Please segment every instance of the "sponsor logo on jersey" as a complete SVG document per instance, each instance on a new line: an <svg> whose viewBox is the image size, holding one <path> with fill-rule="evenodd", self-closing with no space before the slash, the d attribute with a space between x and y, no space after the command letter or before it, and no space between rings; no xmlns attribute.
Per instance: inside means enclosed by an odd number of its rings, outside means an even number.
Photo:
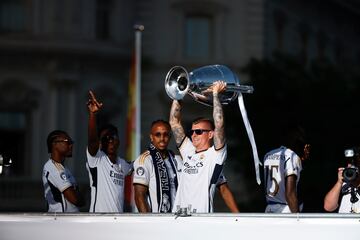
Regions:
<svg viewBox="0 0 360 240"><path fill-rule="evenodd" d="M184 165L185 168L184 168L183 172L189 174L197 174L199 170L198 170L199 168L203 167L203 162L196 162L195 165L191 165L187 162L185 162Z"/></svg>
<svg viewBox="0 0 360 240"><path fill-rule="evenodd" d="M194 168L185 168L184 171L184 173L191 174L197 174L198 173L198 169Z"/></svg>
<svg viewBox="0 0 360 240"><path fill-rule="evenodd" d="M120 173L115 172L111 170L110 172L110 176L112 179L114 184L118 185L123 186L124 182L124 175Z"/></svg>
<svg viewBox="0 0 360 240"><path fill-rule="evenodd" d="M143 167L138 167L136 170L136 174L139 176L143 176L145 171Z"/></svg>
<svg viewBox="0 0 360 240"><path fill-rule="evenodd" d="M196 167L201 168L199 167L203 167L203 162L197 162L196 165Z"/></svg>

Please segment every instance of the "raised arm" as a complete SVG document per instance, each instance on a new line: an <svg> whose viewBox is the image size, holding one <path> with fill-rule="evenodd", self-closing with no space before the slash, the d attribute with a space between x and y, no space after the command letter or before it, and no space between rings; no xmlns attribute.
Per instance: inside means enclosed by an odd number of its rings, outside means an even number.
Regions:
<svg viewBox="0 0 360 240"><path fill-rule="evenodd" d="M97 119L96 115L99 110L101 109L103 103L99 103L96 98L93 92L89 90L89 99L87 103L88 111L89 111L88 128L88 150L90 154L90 155L95 156L99 148L99 140L97 132Z"/></svg>
<svg viewBox="0 0 360 240"><path fill-rule="evenodd" d="M213 101L213 118L215 127L214 134L214 145L215 149L220 149L224 146L225 142L224 120L223 108L220 102L218 94L226 90L226 83L222 81L215 81L212 87Z"/></svg>
<svg viewBox="0 0 360 240"><path fill-rule="evenodd" d="M171 108L169 121L172 131L173 132L176 144L179 146L185 137L185 132L183 127L181 123L181 105L179 101L177 100L173 100L173 102Z"/></svg>
<svg viewBox="0 0 360 240"><path fill-rule="evenodd" d="M343 182L343 178L342 175L344 168L339 168L338 171L338 179L334 186L332 188L326 195L324 199L324 209L327 211L331 212L337 209L339 205L338 204L342 186Z"/></svg>

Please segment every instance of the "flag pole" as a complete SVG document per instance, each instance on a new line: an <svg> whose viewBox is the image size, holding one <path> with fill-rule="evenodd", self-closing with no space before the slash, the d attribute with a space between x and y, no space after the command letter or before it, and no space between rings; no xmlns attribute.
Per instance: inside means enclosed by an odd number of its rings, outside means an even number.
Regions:
<svg viewBox="0 0 360 240"><path fill-rule="evenodd" d="M135 37L135 43L129 77L129 91L127 124L126 145L126 153L128 161L133 161L140 155L141 141L141 44L141 36L144 29L144 25L134 25ZM124 198L125 205L124 207L126 212L130 212L137 211L134 201L134 194L131 176L125 176L125 194Z"/></svg>
<svg viewBox="0 0 360 240"><path fill-rule="evenodd" d="M135 35L135 75L136 97L136 121L135 125L136 133L135 132L136 138L135 136L136 141L135 146L134 157L136 157L140 155L141 142L141 57L142 51L141 53L142 39L142 31L144 30L144 26L139 24L135 24L137 25L134 25Z"/></svg>

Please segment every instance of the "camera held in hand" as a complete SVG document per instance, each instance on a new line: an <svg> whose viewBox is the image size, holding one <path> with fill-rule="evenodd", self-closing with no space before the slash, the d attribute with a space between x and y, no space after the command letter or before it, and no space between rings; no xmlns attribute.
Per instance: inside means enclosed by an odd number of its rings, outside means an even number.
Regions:
<svg viewBox="0 0 360 240"><path fill-rule="evenodd" d="M346 149L344 152L347 163L351 165L347 167L343 170L343 174L342 174L344 182L348 183L352 182L359 177L359 171L358 164L356 164L358 160L360 151L358 147L353 147L355 148Z"/></svg>

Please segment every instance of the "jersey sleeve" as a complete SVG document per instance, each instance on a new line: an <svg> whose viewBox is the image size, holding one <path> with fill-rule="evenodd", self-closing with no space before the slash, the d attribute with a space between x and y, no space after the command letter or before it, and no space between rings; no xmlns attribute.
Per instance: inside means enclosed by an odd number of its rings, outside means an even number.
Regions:
<svg viewBox="0 0 360 240"><path fill-rule="evenodd" d="M187 155L193 155L195 152L195 148L192 144L191 140L190 140L187 136L179 147L179 151L183 160L185 157L186 159Z"/></svg>
<svg viewBox="0 0 360 240"><path fill-rule="evenodd" d="M219 186L225 183L227 183L227 180L224 174L223 173L222 171L221 173L216 184L216 186Z"/></svg>
<svg viewBox="0 0 360 240"><path fill-rule="evenodd" d="M213 153L211 154L214 154L214 160L216 164L223 165L224 161L225 162L227 155L227 145L224 145L221 149L215 150L214 145L212 148Z"/></svg>
<svg viewBox="0 0 360 240"><path fill-rule="evenodd" d="M50 174L49 175L49 181L61 192L72 186L70 174L67 172L65 168L59 169L53 168Z"/></svg>
<svg viewBox="0 0 360 240"><path fill-rule="evenodd" d="M299 170L298 166L297 161L300 161L299 157L293 152L291 154L287 155L286 156L284 165L285 171L284 170L285 176L286 177L291 175L295 175L298 176Z"/></svg>
<svg viewBox="0 0 360 240"><path fill-rule="evenodd" d="M133 171L134 167L133 166L133 162L129 162L125 161L126 167L127 165L126 173L127 175L131 175Z"/></svg>
<svg viewBox="0 0 360 240"><path fill-rule="evenodd" d="M183 163L183 160L181 156L179 155L175 155L175 159L176 167L178 172L180 171Z"/></svg>
<svg viewBox="0 0 360 240"><path fill-rule="evenodd" d="M99 149L96 154L95 156L92 156L89 152L87 147L86 151L87 157L87 161L89 165L89 167L96 167L101 158L105 153L103 152Z"/></svg>
<svg viewBox="0 0 360 240"><path fill-rule="evenodd" d="M119 157L119 160L118 160L121 166L121 168L123 171L123 172L126 176L131 175L131 174L133 170L133 162L129 162L124 159L123 159Z"/></svg>
<svg viewBox="0 0 360 240"><path fill-rule="evenodd" d="M134 161L134 167L133 184L141 184L147 186L149 186L150 176L153 170L152 167L151 158L148 152L145 152L138 158Z"/></svg>

